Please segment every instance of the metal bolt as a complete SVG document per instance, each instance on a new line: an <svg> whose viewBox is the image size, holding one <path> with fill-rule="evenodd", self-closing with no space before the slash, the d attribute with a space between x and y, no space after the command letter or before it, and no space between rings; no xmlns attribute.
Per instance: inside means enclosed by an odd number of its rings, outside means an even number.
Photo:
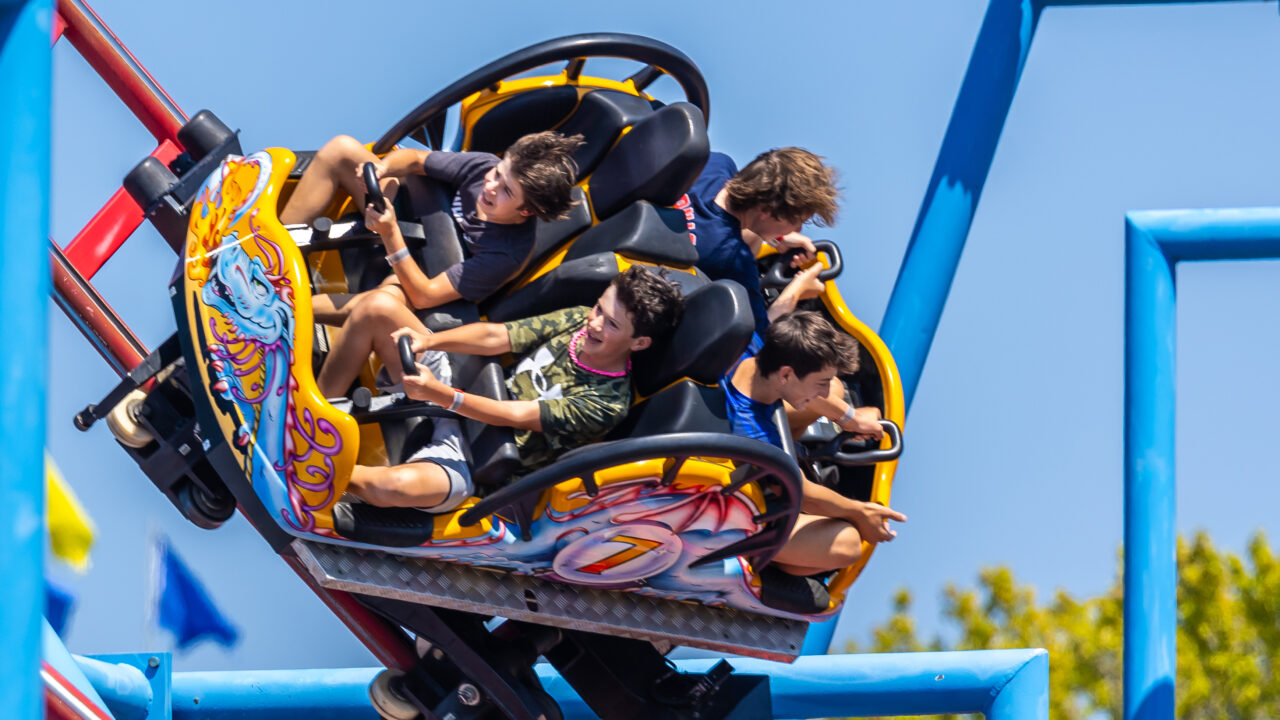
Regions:
<svg viewBox="0 0 1280 720"><path fill-rule="evenodd" d="M180 455L186 456L190 453L191 449L189 445L183 442L177 449Z"/></svg>
<svg viewBox="0 0 1280 720"><path fill-rule="evenodd" d="M943 674L939 674L935 676L935 681L941 681L945 679L945 675Z"/></svg>
<svg viewBox="0 0 1280 720"><path fill-rule="evenodd" d="M469 707L473 707L479 704L482 700L482 696L480 692L474 685L467 683L462 683L457 690L457 695L460 702L464 705Z"/></svg>
<svg viewBox="0 0 1280 720"><path fill-rule="evenodd" d="M160 663L159 657L154 656L150 656L147 662L149 668L158 668Z"/></svg>
<svg viewBox="0 0 1280 720"><path fill-rule="evenodd" d="M169 296L172 297L176 296L177 292L177 290L176 286L171 285L169 288Z"/></svg>

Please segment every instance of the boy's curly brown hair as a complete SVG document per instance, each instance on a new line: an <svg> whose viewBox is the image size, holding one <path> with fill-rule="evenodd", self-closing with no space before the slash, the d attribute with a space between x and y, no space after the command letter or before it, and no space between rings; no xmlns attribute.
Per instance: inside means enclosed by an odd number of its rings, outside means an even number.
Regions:
<svg viewBox="0 0 1280 720"><path fill-rule="evenodd" d="M675 328L679 323L684 311L684 298L679 288L673 283L637 265L633 265L625 271L614 277L611 283L618 299L630 316L633 327L633 337L647 337L660 339Z"/></svg>
<svg viewBox="0 0 1280 720"><path fill-rule="evenodd" d="M796 147L787 147L762 153L726 183L729 209L735 212L760 208L781 220L798 223L808 222L812 217L818 226L829 226L835 223L838 207L838 194L835 170L823 164L822 158L807 150Z"/></svg>
<svg viewBox="0 0 1280 720"><path fill-rule="evenodd" d="M524 208L530 210L537 218L547 221L562 219L574 204L571 194L579 168L571 155L585 142L582 135L565 136L552 130L522 136L505 151L504 158L510 160L511 175L524 193Z"/></svg>

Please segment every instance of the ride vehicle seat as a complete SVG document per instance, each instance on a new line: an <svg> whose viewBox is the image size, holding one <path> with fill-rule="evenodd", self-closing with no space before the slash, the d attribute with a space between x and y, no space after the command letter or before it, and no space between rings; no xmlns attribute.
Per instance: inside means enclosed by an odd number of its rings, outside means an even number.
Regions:
<svg viewBox="0 0 1280 720"><path fill-rule="evenodd" d="M610 433L609 439L616 439L685 432L729 432L725 400L719 381L746 349L755 327L746 291L734 281L722 280L707 284L687 295L684 317L672 334L635 356L633 363L633 384L637 395L645 399L633 405L626 419Z"/></svg>
<svg viewBox="0 0 1280 720"><path fill-rule="evenodd" d="M584 196L574 198L586 200L568 219L545 223L540 221L531 262L532 267L540 265L558 248L590 226L613 216L637 201L643 200L658 206L672 206L680 199L700 174L709 156L710 148L702 113L689 103L675 103L658 110L634 124L608 151L599 164L580 184L585 190Z"/></svg>

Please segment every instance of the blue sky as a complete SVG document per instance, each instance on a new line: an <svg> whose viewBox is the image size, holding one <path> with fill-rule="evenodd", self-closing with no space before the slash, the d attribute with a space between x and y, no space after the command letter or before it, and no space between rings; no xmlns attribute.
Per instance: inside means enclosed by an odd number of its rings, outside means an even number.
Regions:
<svg viewBox="0 0 1280 720"><path fill-rule="evenodd" d="M1274 2L1169 6L1048 9L1041 21L906 429L907 448L895 484L894 505L912 518L895 542L879 550L848 603L836 639L861 638L889 614L891 594L904 585L915 591L922 628L937 629L938 596L945 582L972 583L981 567L1004 563L1046 595L1060 588L1076 594L1101 593L1113 580L1122 528L1123 215L1135 209L1274 205L1280 172L1274 68L1280 66L1280 22ZM743 162L769 147L801 144L825 156L841 171L844 205L838 226L814 233L841 243L847 266L839 284L852 309L873 327L879 326L986 4L983 0L929 0L923 3L648 2L644 3L493 2L479 10L410 1L356 4L228 1L214 4L97 0L95 9L188 114L207 106L241 132L246 150L275 145L311 150L341 131L370 141L420 101L459 76L507 52L555 36L595 30L635 32L673 43L699 63L711 89L711 144ZM372 665L372 658L240 518L211 533L187 525L99 426L84 435L70 427L72 414L112 386L115 377L51 304L53 379L49 395L49 446L101 530L93 568L84 577L53 568L81 597L68 645L80 653L167 649L165 639L144 633L145 541L150 527L163 528L243 632L238 649L201 648L176 658L179 670ZM1280 305L1280 265L1266 262L1179 265L1177 469L1179 530L1207 529L1217 542L1237 551L1257 528L1280 539L1280 465L1273 450L1280 389L1276 310ZM154 144L65 41L55 48L53 236L67 242ZM97 277L101 289L151 347L173 331L165 285L175 258L150 228L140 231Z"/></svg>

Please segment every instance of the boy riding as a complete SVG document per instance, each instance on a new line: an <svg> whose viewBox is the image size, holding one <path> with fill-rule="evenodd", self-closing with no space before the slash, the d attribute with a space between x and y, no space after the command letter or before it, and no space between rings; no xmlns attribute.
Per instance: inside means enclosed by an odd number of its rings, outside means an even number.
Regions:
<svg viewBox="0 0 1280 720"><path fill-rule="evenodd" d="M758 337L720 383L725 392L728 417L734 434L759 439L782 447L781 430L773 421L776 410L785 402L788 407L802 412L815 400L828 397L839 374L856 371L857 348L852 338L837 331L817 312L803 311L786 315L769 326L762 343ZM806 478L803 485L802 511L786 544L762 574L762 601L773 607L801 614L825 611L830 599L824 584L807 576L845 567L859 560L863 540L873 543L891 540L897 534L886 525L889 520L904 522L907 516L877 504L850 499ZM849 412L837 424L872 438L880 438L879 412L872 407Z"/></svg>
<svg viewBox="0 0 1280 720"><path fill-rule="evenodd" d="M409 335L414 351L425 356L418 375L404 376L405 393L411 398L436 403L464 417L493 425L517 428L515 441L523 464L530 470L546 464L563 452L600 439L624 418L631 404L630 358L679 323L684 301L677 287L636 265L615 277L593 308L575 307L509 323L474 323L433 334L404 328L395 335ZM390 467L355 466L347 491L373 505L415 507L431 513L447 512L473 494L458 420L437 419L431 443L414 453L406 464ZM492 356L513 353L520 358L506 382L513 400L496 400L459 391L451 386L445 352Z"/></svg>
<svg viewBox="0 0 1280 720"><path fill-rule="evenodd" d="M399 148L379 159L352 137L337 136L320 149L307 167L280 217L285 224L310 222L324 212L339 189L345 189L365 210L366 226L381 236L393 274L375 290L357 294L313 295L313 311L317 322L344 327L344 332L333 347L318 380L323 394L332 397L344 394L373 349L387 357L389 333L403 326L425 331L413 311L434 307L461 298L473 303L483 300L519 273L529 259L534 245L535 219L556 220L572 207L571 191L577 170L571 153L582 144L581 136L565 137L552 131L523 136L508 148L501 159L489 153L459 153ZM463 232L468 258L430 279L411 259L390 201L382 213L364 204L365 190L360 174L365 163L373 163L386 197L394 198L401 177L421 173L455 189L454 214Z"/></svg>

